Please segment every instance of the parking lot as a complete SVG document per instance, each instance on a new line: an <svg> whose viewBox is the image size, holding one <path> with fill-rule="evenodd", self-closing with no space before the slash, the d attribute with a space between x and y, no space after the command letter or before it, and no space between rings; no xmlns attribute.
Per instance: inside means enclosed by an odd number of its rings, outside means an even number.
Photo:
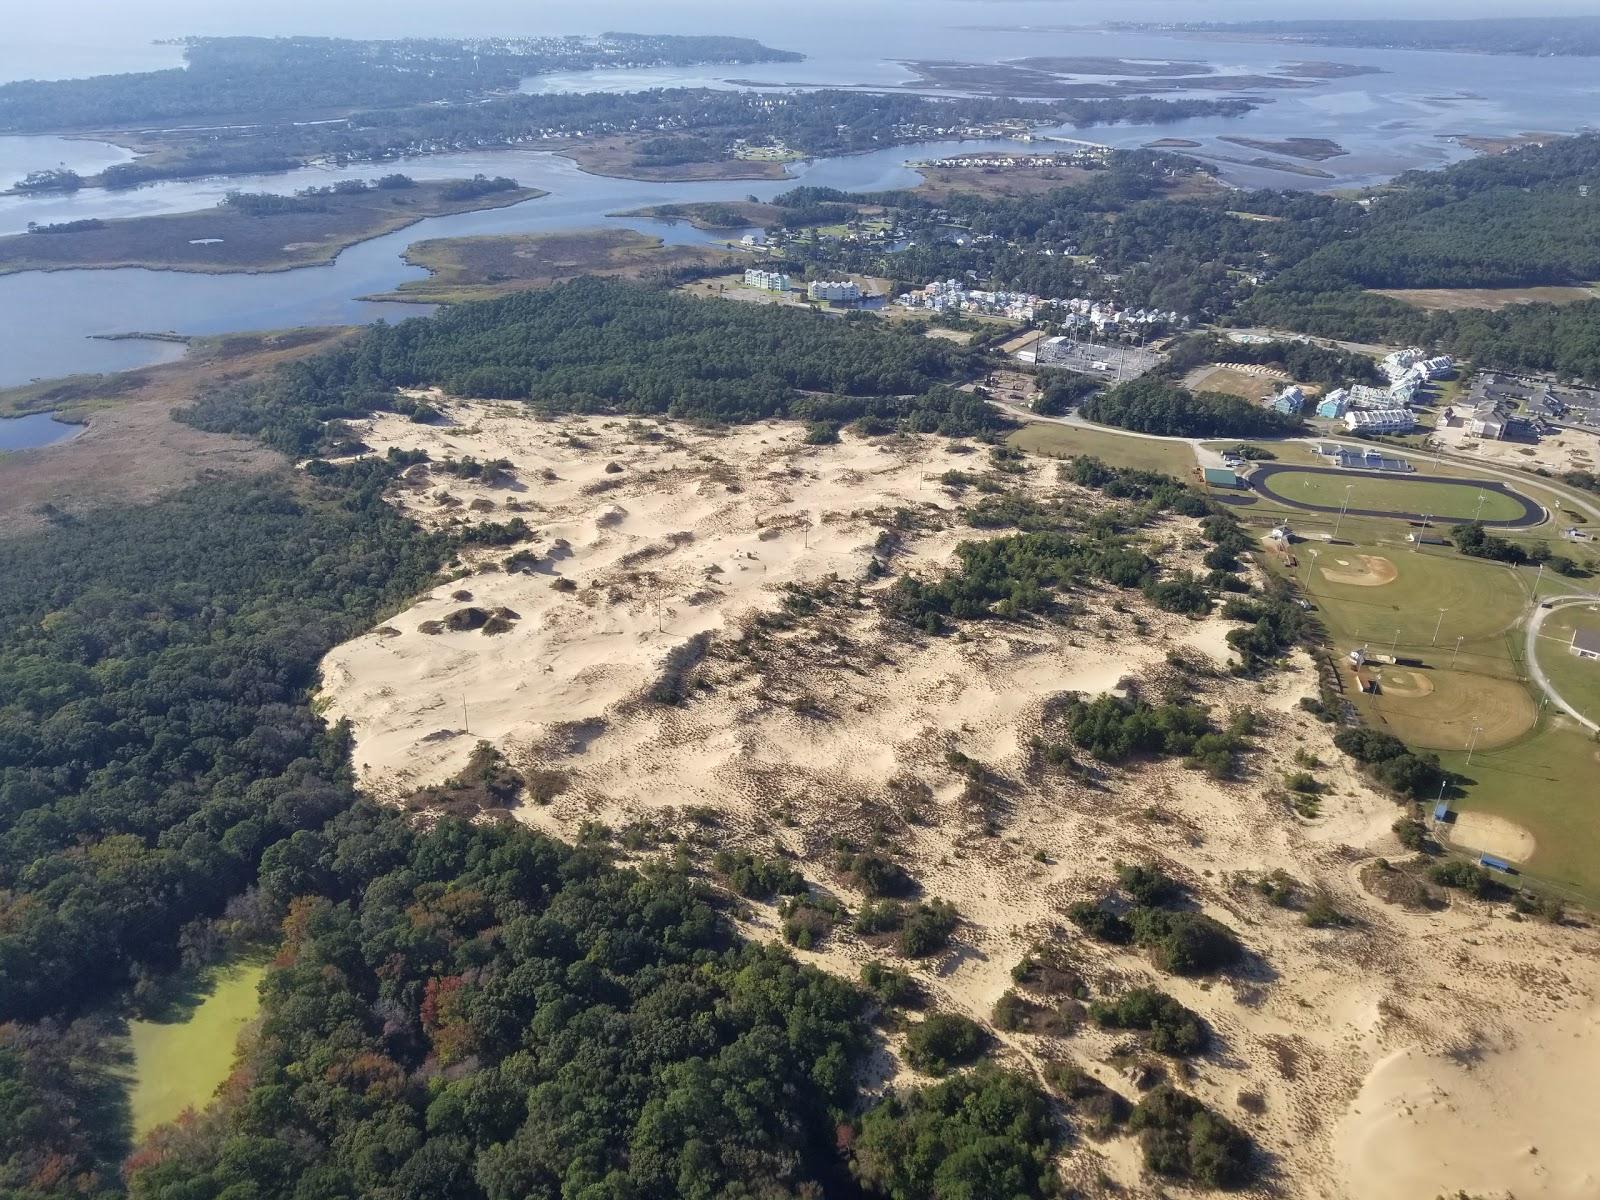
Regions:
<svg viewBox="0 0 1600 1200"><path fill-rule="evenodd" d="M1064 369L1108 380L1123 381L1139 377L1160 364L1165 356L1158 352L1141 348L1090 343L1063 337L1053 337L1039 343L1036 349L1037 366Z"/></svg>

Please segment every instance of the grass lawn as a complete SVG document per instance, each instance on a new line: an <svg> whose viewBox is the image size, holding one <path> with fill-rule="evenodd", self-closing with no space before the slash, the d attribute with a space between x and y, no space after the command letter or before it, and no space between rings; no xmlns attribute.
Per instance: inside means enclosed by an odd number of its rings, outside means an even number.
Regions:
<svg viewBox="0 0 1600 1200"><path fill-rule="evenodd" d="M1575 629L1600 633L1600 603L1590 606L1574 606L1550 613L1541 628L1536 650L1539 663L1555 688L1571 704L1590 719L1600 721L1600 661L1583 659L1573 655L1569 648ZM1600 795L1600 776L1591 782L1596 792Z"/></svg>
<svg viewBox="0 0 1600 1200"><path fill-rule="evenodd" d="M1393 479L1348 478L1340 475L1294 472L1285 472L1272 477L1267 483L1278 495L1308 503L1336 508L1343 503L1348 486L1350 507L1403 514L1422 513L1451 518L1470 518L1479 513L1479 496L1483 498L1480 518L1486 521L1511 520L1521 516L1521 507L1499 492L1483 491L1469 485L1434 482L1424 477L1397 477Z"/></svg>
<svg viewBox="0 0 1600 1200"><path fill-rule="evenodd" d="M1096 456L1113 466L1158 471L1191 482L1196 463L1189 444L1121 436L1103 431L1042 422L1028 424L1011 434L1008 443L1025 451L1051 457Z"/></svg>
<svg viewBox="0 0 1600 1200"><path fill-rule="evenodd" d="M1295 578L1317 603L1321 618L1341 651L1368 641L1386 651L1398 632L1398 651L1448 657L1457 637L1463 638L1463 660L1477 654L1492 657L1512 673L1516 667L1506 647L1507 635L1518 623L1527 603L1527 583L1518 572L1497 563L1467 558L1441 546L1413 552L1404 541L1384 541L1344 546L1305 542L1294 547L1299 561ZM1374 585L1364 577L1375 566L1393 581ZM1455 665L1480 670L1480 664L1463 661ZM1442 626L1439 609L1446 609Z"/></svg>
<svg viewBox="0 0 1600 1200"><path fill-rule="evenodd" d="M156 1126L177 1118L186 1108L204 1108L232 1068L238 1035L259 1009L258 985L267 970L263 962L238 962L217 970L204 997L182 1020L174 1022L131 1021L130 1038L133 1060L130 1108L135 1139Z"/></svg>
<svg viewBox="0 0 1600 1200"><path fill-rule="evenodd" d="M1463 796L1454 803L1459 812L1482 811L1518 823L1534 836L1537 848L1523 866L1533 879L1551 884L1562 894L1592 906L1600 906L1600 787L1600 746L1567 717L1547 714L1538 731L1502 748L1475 751L1469 767L1464 752L1441 752L1442 765L1467 779Z"/></svg>

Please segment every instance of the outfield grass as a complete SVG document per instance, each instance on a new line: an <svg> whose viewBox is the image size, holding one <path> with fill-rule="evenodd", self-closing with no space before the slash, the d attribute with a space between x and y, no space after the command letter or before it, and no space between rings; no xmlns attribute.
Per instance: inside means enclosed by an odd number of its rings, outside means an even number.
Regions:
<svg viewBox="0 0 1600 1200"><path fill-rule="evenodd" d="M1197 462L1188 443L1122 436L1109 432L1042 422L1029 423L1009 436L1008 443L1028 452L1053 457L1095 456L1114 466L1149 470L1169 474L1191 482Z"/></svg>
<svg viewBox="0 0 1600 1200"><path fill-rule="evenodd" d="M1535 650L1539 664L1557 691L1582 714L1592 720L1600 721L1600 661L1581 659L1570 652L1570 644L1575 630L1600 632L1600 603L1590 606L1574 606L1550 613L1542 625ZM1600 795L1600 775L1593 782L1594 791Z"/></svg>
<svg viewBox="0 0 1600 1200"><path fill-rule="evenodd" d="M259 1009L258 986L267 969L262 962L238 962L217 971L204 998L180 1022L131 1021L129 1033L133 1058L132 1080L129 1101L135 1139L180 1115L186 1108L203 1108L231 1071L239 1033Z"/></svg>
<svg viewBox="0 0 1600 1200"><path fill-rule="evenodd" d="M1464 752L1439 753L1443 766L1465 778L1464 795L1454 803L1458 811L1482 811L1513 821L1527 829L1536 839L1535 853L1522 866L1532 879L1553 885L1560 893L1594 907L1600 907L1600 786L1600 746L1567 717L1549 715L1549 709L1537 732L1504 747L1475 751L1468 766Z"/></svg>
<svg viewBox="0 0 1600 1200"><path fill-rule="evenodd" d="M1522 515L1521 505L1497 491L1482 491L1469 485L1436 482L1420 477L1398 477L1391 479L1352 478L1341 475L1304 472L1284 472L1275 475L1265 484L1282 497L1328 507L1340 507L1349 488L1349 507L1403 514L1427 514L1448 518L1470 518L1480 514L1484 521L1514 520Z"/></svg>
<svg viewBox="0 0 1600 1200"><path fill-rule="evenodd" d="M1349 545L1320 545L1312 541L1294 547L1299 563L1295 578L1317 602L1325 625L1341 651L1365 642L1385 651L1394 642L1402 653L1425 651L1447 656L1460 636L1463 655L1484 654L1505 663L1507 634L1517 625L1526 605L1527 590L1524 579L1514 570L1492 562L1468 558L1442 546L1413 551L1406 543L1372 542ZM1393 582L1377 586L1361 586L1327 578L1349 574L1364 557L1388 561L1395 574ZM1440 608L1447 610L1440 625Z"/></svg>

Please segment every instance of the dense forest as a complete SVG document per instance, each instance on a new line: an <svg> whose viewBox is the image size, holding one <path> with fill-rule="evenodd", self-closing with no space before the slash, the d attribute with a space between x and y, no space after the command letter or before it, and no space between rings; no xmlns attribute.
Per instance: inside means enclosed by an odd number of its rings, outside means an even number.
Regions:
<svg viewBox="0 0 1600 1200"><path fill-rule="evenodd" d="M457 395L532 401L545 409L669 414L694 419L746 421L776 416L841 423L863 417L904 422L915 431L967 432L1001 427L1000 417L978 397L937 389L973 369L971 351L864 315L841 319L790 308L729 303L603 280L583 279L556 288L447 309L436 317L374 326L336 349L203 399L192 418L206 428L264 435L283 452L300 456L315 448L327 419L394 407L396 387L440 386Z"/></svg>
<svg viewBox="0 0 1600 1200"><path fill-rule="evenodd" d="M403 155L527 145L542 140L656 132L660 141L681 143L686 136L705 143L719 159L735 139L782 144L811 155L835 155L947 135L950 130L985 127L993 123L1094 125L1124 121L1159 122L1203 115L1238 115L1251 109L1250 101L1124 98L1033 103L1006 99L950 98L828 90L782 94L709 89L661 89L639 92L498 95L477 103L408 103L387 107L364 105L342 119L311 123L277 120L224 129L177 129L158 136L161 154L107 168L100 178L107 186L128 186L153 179L194 176L207 163L212 173L282 169L269 164L331 157L340 161L387 161Z"/></svg>
<svg viewBox="0 0 1600 1200"><path fill-rule="evenodd" d="M562 37L457 40L435 39L359 40L305 37L196 37L185 42L185 68L51 81L20 81L0 85L0 131L14 133L93 127L121 127L132 123L237 116L263 122L323 111L472 100L487 93L514 89L524 77L559 70L583 70L597 67L795 61L804 57L740 37L607 34L596 38Z"/></svg>
<svg viewBox="0 0 1600 1200"><path fill-rule="evenodd" d="M312 717L303 700L323 653L422 586L440 560L443 546L398 519L380 497L389 469L369 462L313 484L278 478L206 485L159 506L123 508L0 545L0 1019L42 1017L174 966L178 929L253 883L260 854L275 840L324 820L350 803L342 736Z"/></svg>
<svg viewBox="0 0 1600 1200"><path fill-rule="evenodd" d="M1299 419L1267 409L1235 396L1209 392L1195 393L1158 377L1148 377L1124 383L1084 401L1081 411L1091 421L1143 433L1179 437L1272 437L1292 435L1304 429Z"/></svg>

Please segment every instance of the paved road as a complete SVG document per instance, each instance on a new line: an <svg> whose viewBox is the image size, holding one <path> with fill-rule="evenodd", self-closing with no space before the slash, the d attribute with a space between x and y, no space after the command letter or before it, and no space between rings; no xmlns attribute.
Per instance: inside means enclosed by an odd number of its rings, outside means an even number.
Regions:
<svg viewBox="0 0 1600 1200"><path fill-rule="evenodd" d="M1590 595L1560 598L1548 607L1537 607L1527 625L1525 651L1525 659L1531 678L1552 702L1592 732L1600 732L1600 724L1582 714L1558 692L1540 667L1537 656L1537 643L1542 625L1550 614L1563 608L1579 605L1592 605L1600 600L1600 596ZM1600 671L1600 663L1594 668Z"/></svg>
<svg viewBox="0 0 1600 1200"><path fill-rule="evenodd" d="M1502 482L1476 479L1361 471L1341 468L1308 467L1285 464L1265 464L1255 468L1247 478L1249 486L1262 496L1303 510L1331 514L1343 511L1350 516L1420 521L1426 517L1430 522L1443 525L1468 524L1473 518L1439 516L1427 514L1313 504L1273 490L1268 482L1280 473L1313 474L1383 481L1387 483L1438 483L1459 485L1504 496L1521 507L1522 513L1514 519L1482 522L1485 527L1511 529L1532 527L1544 521L1547 515L1543 508Z"/></svg>
<svg viewBox="0 0 1600 1200"><path fill-rule="evenodd" d="M1571 488L1541 479L1530 479L1526 473L1428 450L1398 452L1415 459L1429 459L1442 469L1450 462L1469 467L1486 476L1505 482L1542 487L1561 497L1564 507L1581 512L1600 525L1600 504L1588 500ZM1215 437L1197 438L1145 434L1102 425L1082 419L1076 413L1063 417L1044 416L1022 406L992 401L1009 416L1022 422L1050 423L1092 430L1135 439L1189 444L1199 456L1203 451L1202 443L1209 441L1225 441L1229 439ZM1360 450L1372 449L1373 443L1349 440L1334 436L1278 439L1252 438L1243 440L1264 445L1279 441L1315 447L1326 444L1344 446Z"/></svg>

